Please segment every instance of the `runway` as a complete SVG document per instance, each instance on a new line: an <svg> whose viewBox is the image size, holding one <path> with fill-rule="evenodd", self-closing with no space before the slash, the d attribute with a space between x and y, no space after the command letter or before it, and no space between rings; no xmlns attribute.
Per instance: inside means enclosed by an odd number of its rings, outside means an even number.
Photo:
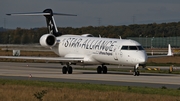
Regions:
<svg viewBox="0 0 180 101"><path fill-rule="evenodd" d="M132 73L126 72L116 72L110 71L109 70L107 74L97 74L96 71L92 70L81 70L75 69L80 66L72 66L74 67L73 74L62 74L61 69L62 65L57 63L24 63L6 62L0 62L0 78L7 79L27 80L36 80L43 81L62 82L70 82L83 83L102 84L112 85L127 86L132 86L149 87L160 88L164 86L168 88L176 89L180 87L180 75L174 74L167 74L147 73L143 73L142 72L140 76L133 76ZM114 66L109 66L107 67L111 68ZM96 67L97 66L93 67L96 68Z"/></svg>

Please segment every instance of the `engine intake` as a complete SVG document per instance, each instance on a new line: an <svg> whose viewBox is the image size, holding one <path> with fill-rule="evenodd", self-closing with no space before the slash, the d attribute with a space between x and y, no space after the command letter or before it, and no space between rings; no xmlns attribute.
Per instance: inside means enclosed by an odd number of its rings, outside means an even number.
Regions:
<svg viewBox="0 0 180 101"><path fill-rule="evenodd" d="M56 37L54 35L50 34L46 34L42 36L41 35L40 41L39 39L41 46L49 48L49 47L53 47L56 43Z"/></svg>

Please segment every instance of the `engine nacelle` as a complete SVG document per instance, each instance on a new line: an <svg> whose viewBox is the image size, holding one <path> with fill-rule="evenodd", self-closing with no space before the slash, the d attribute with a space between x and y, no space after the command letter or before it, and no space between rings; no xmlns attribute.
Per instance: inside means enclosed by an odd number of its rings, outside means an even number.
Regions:
<svg viewBox="0 0 180 101"><path fill-rule="evenodd" d="M42 36L41 37L39 41L41 46L49 48L49 47L53 47L56 43L56 37L54 35L50 34L45 34Z"/></svg>
<svg viewBox="0 0 180 101"><path fill-rule="evenodd" d="M84 34L80 36L91 37L95 37L91 34Z"/></svg>

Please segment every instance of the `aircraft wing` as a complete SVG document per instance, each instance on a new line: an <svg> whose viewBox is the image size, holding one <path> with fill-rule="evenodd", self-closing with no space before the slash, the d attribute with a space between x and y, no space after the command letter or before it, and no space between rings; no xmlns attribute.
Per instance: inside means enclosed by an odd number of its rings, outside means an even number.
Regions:
<svg viewBox="0 0 180 101"><path fill-rule="evenodd" d="M75 58L77 57L70 58L64 57L35 57L21 56L0 56L0 58L4 58L15 59L27 59L31 60L29 59L34 60L51 60L65 62L81 62L85 59L82 57L83 58L79 57Z"/></svg>
<svg viewBox="0 0 180 101"><path fill-rule="evenodd" d="M168 46L168 54L166 55L149 55L148 58L155 58L164 57L173 56L173 52L172 54L170 43Z"/></svg>
<svg viewBox="0 0 180 101"><path fill-rule="evenodd" d="M171 55L150 55L146 57L151 58L157 58L164 57L173 56Z"/></svg>

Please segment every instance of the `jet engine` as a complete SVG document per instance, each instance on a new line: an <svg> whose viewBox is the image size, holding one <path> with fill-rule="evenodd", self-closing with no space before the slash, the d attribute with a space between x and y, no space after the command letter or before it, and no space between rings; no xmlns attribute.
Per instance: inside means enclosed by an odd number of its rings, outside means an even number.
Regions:
<svg viewBox="0 0 180 101"><path fill-rule="evenodd" d="M95 37L91 34L84 34L80 36L91 37Z"/></svg>
<svg viewBox="0 0 180 101"><path fill-rule="evenodd" d="M53 47L56 43L56 37L52 34L45 34L42 36L41 37L39 41L41 46L49 48L49 47Z"/></svg>

